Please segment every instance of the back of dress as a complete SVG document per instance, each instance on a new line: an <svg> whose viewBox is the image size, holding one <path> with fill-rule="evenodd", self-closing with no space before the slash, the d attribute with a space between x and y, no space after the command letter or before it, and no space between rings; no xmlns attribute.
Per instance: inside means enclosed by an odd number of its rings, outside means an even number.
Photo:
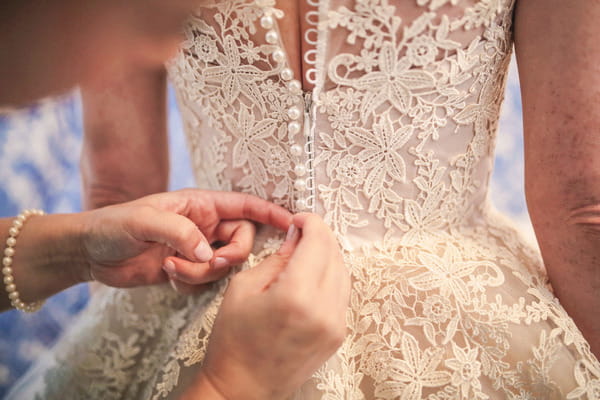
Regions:
<svg viewBox="0 0 600 400"><path fill-rule="evenodd" d="M312 47L302 55L310 67L302 77L295 75L278 25L282 14L274 0L215 0L200 8L190 21L180 54L168 66L177 91L199 187L250 192L298 211L317 211L337 233L353 280L347 339L336 355L294 396L300 399L557 399L600 398L600 367L582 336L552 294L538 256L488 203L487 194L494 140L512 42L511 29L514 0L309 0L307 41ZM108 290L90 308L97 309L63 345L61 357L48 375L46 397L63 395L66 382L79 382L72 394L97 398L175 398L201 364L210 332L225 286L224 281L200 296L182 299L162 288L135 290ZM252 267L276 248L278 236L265 230L245 267Z"/></svg>
<svg viewBox="0 0 600 400"><path fill-rule="evenodd" d="M312 65L305 78L315 85L311 91L301 91L302 83L294 78L277 23L280 16L272 1L226 1L200 11L190 24L182 55L171 64L171 75L178 90L200 184L219 189L248 191L300 211L308 209L322 214L348 249L386 237L403 238L403 244L412 245L443 230L475 223L484 211L494 138L511 46L512 1L426 1L406 2L337 0L321 2L307 17L315 26L310 39L315 48L303 54Z"/></svg>
<svg viewBox="0 0 600 400"><path fill-rule="evenodd" d="M302 54L309 67L305 76L294 76L290 57L277 22L284 16L274 1L235 0L208 5L192 19L181 55L171 64L171 75L178 91L200 185L218 189L248 191L299 211L308 210L321 214L338 235L355 282L348 319L350 336L340 352L304 389L305 397L344 398L563 398L568 394L576 399L598 370L587 344L546 286L546 277L536 252L525 245L509 224L494 212L487 198L497 124L512 43L513 0L427 0L405 1L377 0L304 0L314 7L304 18L314 27L305 33L313 48ZM302 90L307 81L315 88Z"/></svg>

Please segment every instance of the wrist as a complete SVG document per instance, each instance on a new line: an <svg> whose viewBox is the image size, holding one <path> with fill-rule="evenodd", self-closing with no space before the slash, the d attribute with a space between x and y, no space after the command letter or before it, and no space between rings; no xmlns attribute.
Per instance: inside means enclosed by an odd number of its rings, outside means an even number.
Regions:
<svg viewBox="0 0 600 400"><path fill-rule="evenodd" d="M24 301L36 301L44 299L67 288L83 281L81 272L86 264L84 255L81 250L81 220L78 214L34 216L23 226L17 242L15 254L13 258L13 272L16 285Z"/></svg>

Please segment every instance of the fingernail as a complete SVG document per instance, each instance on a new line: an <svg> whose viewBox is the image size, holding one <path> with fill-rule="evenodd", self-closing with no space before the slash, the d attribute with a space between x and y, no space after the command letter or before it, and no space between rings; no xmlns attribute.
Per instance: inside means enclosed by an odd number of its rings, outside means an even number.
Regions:
<svg viewBox="0 0 600 400"><path fill-rule="evenodd" d="M169 276L171 276L175 275L175 264L170 260L166 260L162 268Z"/></svg>
<svg viewBox="0 0 600 400"><path fill-rule="evenodd" d="M169 278L169 282L171 286L173 289L174 290L179 293L179 292L176 285L174 280L170 279Z"/></svg>
<svg viewBox="0 0 600 400"><path fill-rule="evenodd" d="M287 232L286 238L285 241L292 241L296 236L298 232L298 231L297 227L293 224L291 224Z"/></svg>
<svg viewBox="0 0 600 400"><path fill-rule="evenodd" d="M213 254L212 250L209 245L205 242L201 241L196 248L195 247L194 253L199 262L208 262L212 258Z"/></svg>
<svg viewBox="0 0 600 400"><path fill-rule="evenodd" d="M220 257L216 257L214 261L213 262L213 266L215 269L219 269L227 267L229 264L228 260L226 258Z"/></svg>

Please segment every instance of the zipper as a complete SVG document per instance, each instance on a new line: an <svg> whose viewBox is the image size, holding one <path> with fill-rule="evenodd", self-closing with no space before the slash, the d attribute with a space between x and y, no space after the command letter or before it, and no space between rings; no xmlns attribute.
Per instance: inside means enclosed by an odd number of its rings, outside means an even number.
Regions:
<svg viewBox="0 0 600 400"><path fill-rule="evenodd" d="M306 206L309 211L314 212L315 189L314 164L313 166L314 156L314 137L313 114L313 98L312 100L313 93L310 91L305 91L303 96L304 104L304 128L303 130L306 142L305 143L305 152L307 156L306 166L308 175L306 182L307 182L307 189L309 194L306 198Z"/></svg>

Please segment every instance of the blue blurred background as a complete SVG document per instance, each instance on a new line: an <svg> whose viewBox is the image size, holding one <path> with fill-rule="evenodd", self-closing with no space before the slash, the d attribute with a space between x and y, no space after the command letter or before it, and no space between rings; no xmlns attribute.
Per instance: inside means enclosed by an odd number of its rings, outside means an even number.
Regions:
<svg viewBox="0 0 600 400"><path fill-rule="evenodd" d="M0 217L14 216L25 208L40 208L50 213L80 211L80 178L78 170L78 160L81 144L81 107L77 93L59 99L47 100L31 108L4 116L0 115ZM50 298L42 310L32 315L11 311L0 315L0 398L4 397L7 390L39 355L55 342L62 330L87 303L88 290L86 285L79 285ZM523 169L521 107L518 81L514 61L511 68L498 136L496 166L492 183L492 198L497 207L513 218L531 238L531 232L523 194ZM180 120L172 93L169 97L170 121L171 189L194 186Z"/></svg>

